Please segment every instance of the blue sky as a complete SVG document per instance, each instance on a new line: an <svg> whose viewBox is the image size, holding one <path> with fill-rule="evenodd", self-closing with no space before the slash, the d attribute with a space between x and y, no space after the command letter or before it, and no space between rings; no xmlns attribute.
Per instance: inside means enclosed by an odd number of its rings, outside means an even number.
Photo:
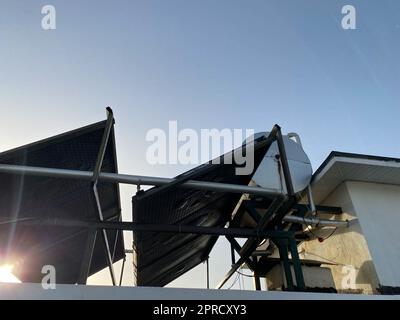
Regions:
<svg viewBox="0 0 400 320"><path fill-rule="evenodd" d="M252 128L258 131L270 129L275 123L281 124L284 132L298 132L315 170L332 150L400 157L398 122L400 118L400 2L395 0L343 1L221 0L117 1L42 1L0 0L0 126L3 133L0 137L0 150L4 150L103 119L106 105L113 107L116 118L117 144L120 172L135 174L173 176L189 168L182 166L151 166L146 162L145 153L148 144L145 140L146 132L154 127L167 128L169 120L177 120L180 128ZM224 244L219 243L212 260L212 284L217 281L229 267L229 255L224 256ZM47 4L54 5L57 11L57 30L47 31L41 29L41 7ZM357 30L341 29L341 7L346 4L354 5L357 11ZM204 286L204 267L200 267L173 285L181 286ZM135 189L124 187L122 191L124 218L130 219L130 197ZM94 283L107 282L102 275L95 278Z"/></svg>

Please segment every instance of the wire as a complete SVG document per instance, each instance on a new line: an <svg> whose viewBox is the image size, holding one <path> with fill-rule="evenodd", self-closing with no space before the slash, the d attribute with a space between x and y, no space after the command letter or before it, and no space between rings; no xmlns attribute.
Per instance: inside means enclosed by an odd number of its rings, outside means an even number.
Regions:
<svg viewBox="0 0 400 320"><path fill-rule="evenodd" d="M329 262L333 263L337 265L342 265L344 266L345 264L338 262L334 260L329 259L327 258L314 253L308 252L307 253L304 249L303 253L309 255L315 256L323 259L327 262Z"/></svg>
<svg viewBox="0 0 400 320"><path fill-rule="evenodd" d="M250 275L239 272L241 271L236 271L238 274L243 276L253 278L253 275Z"/></svg>
<svg viewBox="0 0 400 320"><path fill-rule="evenodd" d="M328 237L323 238L315 234L312 230L312 228L309 228L308 231L316 238L320 239L321 243L322 242L328 239L337 231L338 227L334 227L336 228L332 231L332 233L327 236ZM305 216L302 217L304 224L308 225L307 224L305 220ZM311 210L310 206L306 204L308 210ZM318 212L317 209L315 212L317 216ZM303 230L303 234L305 234L305 232L307 231Z"/></svg>
<svg viewBox="0 0 400 320"><path fill-rule="evenodd" d="M258 241L262 240L261 241L256 248L256 249L260 247L266 243L267 239L264 239L260 240L262 239L258 239Z"/></svg>
<svg viewBox="0 0 400 320"><path fill-rule="evenodd" d="M323 259L327 262L330 262L336 265L346 266L348 264L341 263L331 259L329 259L317 254L309 252L306 252L304 249L303 253L306 254L318 257ZM355 269L360 270L360 268L354 267Z"/></svg>
<svg viewBox="0 0 400 320"><path fill-rule="evenodd" d="M330 238L338 229L338 227L336 227L329 236L328 236L324 238L323 237L323 241L324 241Z"/></svg>
<svg viewBox="0 0 400 320"><path fill-rule="evenodd" d="M314 233L310 227L308 230L315 238L319 239L320 242L322 242L328 239L332 236L334 235L334 234L338 229L338 227L335 227L333 231L327 236L324 238ZM305 232L307 231L303 231L303 234L307 233Z"/></svg>
<svg viewBox="0 0 400 320"><path fill-rule="evenodd" d="M228 288L227 289L229 290L235 285L238 280L240 275L238 274L237 274L235 279L231 286Z"/></svg>

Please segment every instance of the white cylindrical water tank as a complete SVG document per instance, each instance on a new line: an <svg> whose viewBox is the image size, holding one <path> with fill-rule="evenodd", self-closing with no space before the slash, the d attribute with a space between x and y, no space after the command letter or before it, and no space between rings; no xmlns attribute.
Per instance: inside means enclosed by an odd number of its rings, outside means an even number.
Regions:
<svg viewBox="0 0 400 320"><path fill-rule="evenodd" d="M275 192L280 192L287 193L284 176L281 165L279 151L277 141L273 142L253 176L252 184L265 188L270 189ZM296 138L297 142L287 136L283 136L284 145L288 161L289 169L292 180L293 188L295 193L298 193L307 188L310 183L312 175L312 168L311 163L307 155L304 151L300 143L300 139ZM258 138L262 135L268 136L268 132L254 134L254 138ZM297 135L291 134L291 137L298 137Z"/></svg>

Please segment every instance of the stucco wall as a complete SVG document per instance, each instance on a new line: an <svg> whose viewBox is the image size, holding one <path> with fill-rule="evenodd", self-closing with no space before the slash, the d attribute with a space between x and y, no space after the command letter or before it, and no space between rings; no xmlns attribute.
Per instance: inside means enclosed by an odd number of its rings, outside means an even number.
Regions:
<svg viewBox="0 0 400 320"><path fill-rule="evenodd" d="M355 276L355 285L351 289L368 294L375 293L378 286L377 276L372 261L368 246L361 227L359 221L355 220L349 228L340 228L331 236L322 242L315 240L305 242L299 247L300 257L306 259L325 261L332 264L325 266L331 269L337 291L348 291L348 286L351 282L347 281L351 271ZM353 200L348 187L348 183L342 183L320 204L331 206L338 206L342 207L344 213L338 216L318 214L319 218L328 219L352 220L358 218L358 212L354 206ZM315 235L322 238L326 238L331 234L333 229L314 231ZM354 271L347 267L345 266L352 266Z"/></svg>
<svg viewBox="0 0 400 320"><path fill-rule="evenodd" d="M360 221L361 228L367 241L374 263L380 285L389 286L400 286L400 190L400 186L374 183L352 182L347 182L346 184L355 210Z"/></svg>

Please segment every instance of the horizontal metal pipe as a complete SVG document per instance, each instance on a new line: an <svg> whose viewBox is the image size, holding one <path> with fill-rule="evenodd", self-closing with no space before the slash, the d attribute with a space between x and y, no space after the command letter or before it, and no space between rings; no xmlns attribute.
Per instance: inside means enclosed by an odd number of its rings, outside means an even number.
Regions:
<svg viewBox="0 0 400 320"><path fill-rule="evenodd" d="M225 228L182 225L170 225L148 224L138 224L130 222L91 221L60 219L55 218L49 219L26 219L1 222L0 220L0 225L9 224L34 225L60 226L64 227L85 228L107 229L116 230L122 230L138 232L142 231L147 232L152 232L182 234L191 234L223 236L230 236L238 238L287 238L294 235L293 233L284 231L257 231L256 229L236 228Z"/></svg>
<svg viewBox="0 0 400 320"><path fill-rule="evenodd" d="M312 217L301 217L290 215L288 215L283 218L283 221L288 222L304 224L308 225L325 226L344 227L348 227L349 225L349 221L328 220L324 219L320 219Z"/></svg>
<svg viewBox="0 0 400 320"><path fill-rule="evenodd" d="M14 165L0 164L0 173L16 174L25 175L61 178L65 178L85 180L91 181L94 173L89 171L72 170L48 168ZM255 195L268 196L272 197L281 194L266 188L247 186L223 183L200 181L189 180L181 185L182 188L187 188L201 190L240 193L247 193ZM131 175L112 173L100 173L98 178L100 181L127 184L136 185L160 186L171 183L175 179L156 177Z"/></svg>

